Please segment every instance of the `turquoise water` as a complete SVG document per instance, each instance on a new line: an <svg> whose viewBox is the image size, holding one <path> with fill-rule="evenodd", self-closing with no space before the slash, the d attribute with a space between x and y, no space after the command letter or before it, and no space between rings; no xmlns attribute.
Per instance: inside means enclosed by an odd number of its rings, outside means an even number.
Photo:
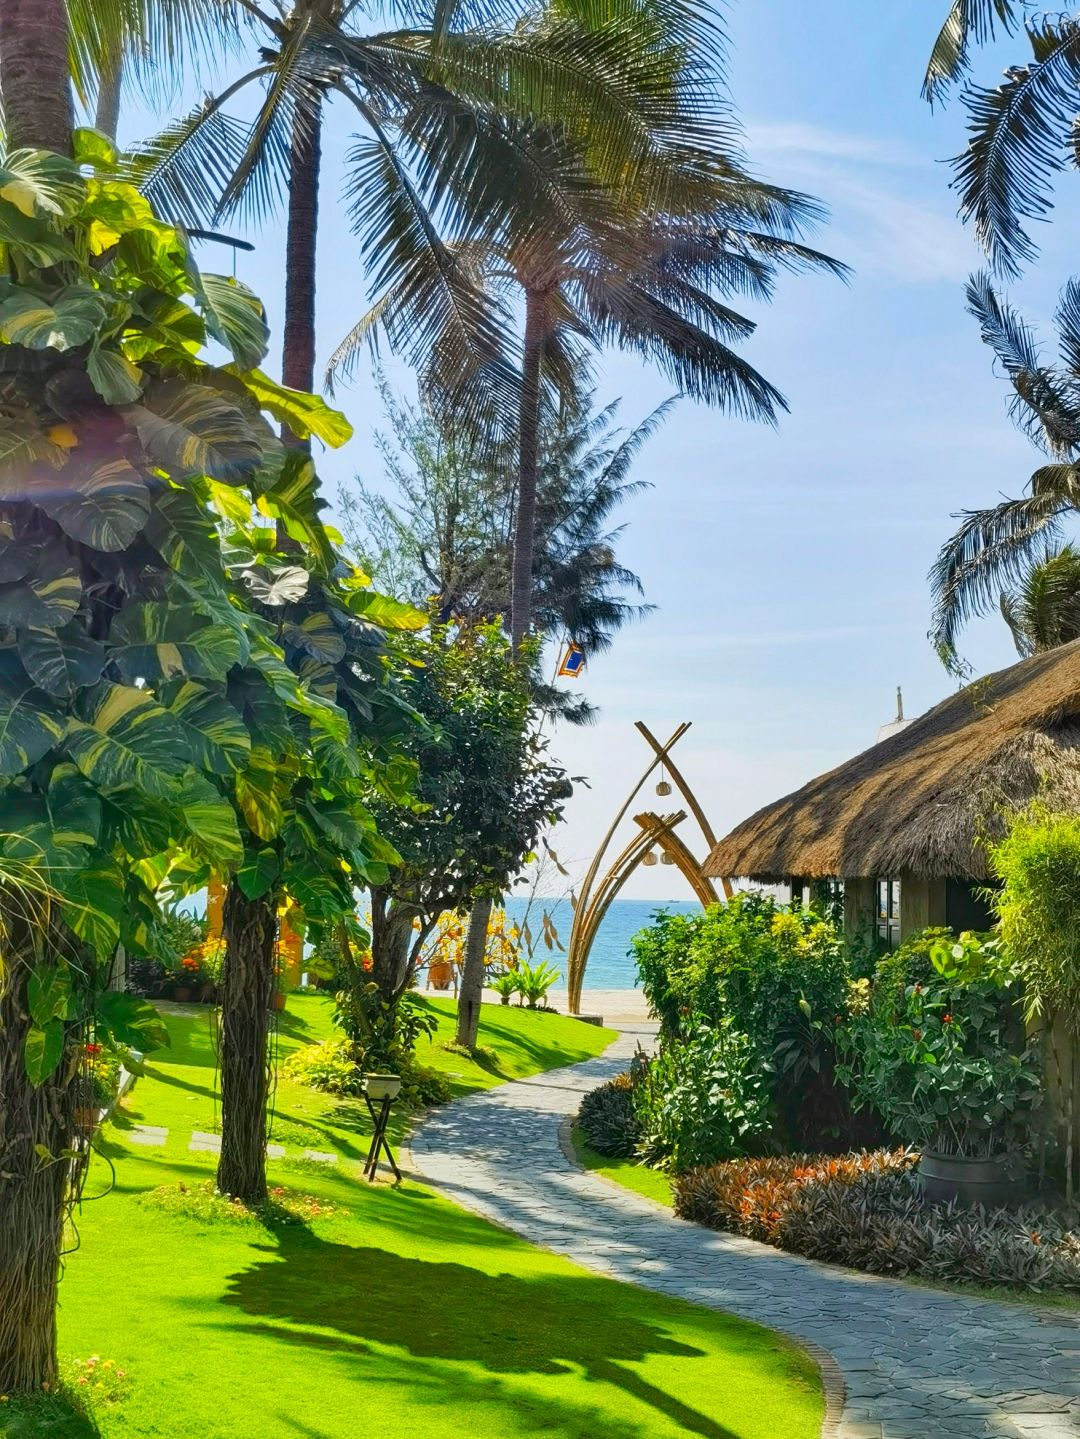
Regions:
<svg viewBox="0 0 1080 1439"><path fill-rule="evenodd" d="M636 971L630 948L633 935L648 925L658 909L678 913L700 913L701 907L696 901L615 900L610 907L599 930L590 955L584 983L585 989L628 989L638 987ZM564 947L568 944L571 921L570 901L533 901L530 908L526 899L516 897L506 900L506 913L519 925L528 907L530 928L536 937L542 933L541 913L545 908L550 915ZM557 988L565 988L566 957L564 951L549 952L541 939L536 950L536 960L542 958L556 965L563 972Z"/></svg>

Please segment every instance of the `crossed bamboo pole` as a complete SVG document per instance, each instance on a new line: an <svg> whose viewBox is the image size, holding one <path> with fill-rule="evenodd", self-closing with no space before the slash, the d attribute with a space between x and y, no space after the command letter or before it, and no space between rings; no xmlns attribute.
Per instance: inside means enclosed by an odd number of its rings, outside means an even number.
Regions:
<svg viewBox="0 0 1080 1439"><path fill-rule="evenodd" d="M718 902L720 896L693 853L674 831L688 815L684 809L663 817L648 810L633 817L640 830L617 856L598 883L597 878L611 841L642 787L658 767L666 769L701 830L708 851L715 845L715 835L691 787L669 756L672 749L691 727L689 721L679 725L665 744L661 744L641 720L635 725L654 753L653 759L627 797L594 855L578 895L573 898L573 917L567 955L568 1004L571 1013L578 1015L587 961L599 927L609 907L647 853L658 846L689 882L697 898L706 906ZM721 881L726 898L733 893L728 879Z"/></svg>

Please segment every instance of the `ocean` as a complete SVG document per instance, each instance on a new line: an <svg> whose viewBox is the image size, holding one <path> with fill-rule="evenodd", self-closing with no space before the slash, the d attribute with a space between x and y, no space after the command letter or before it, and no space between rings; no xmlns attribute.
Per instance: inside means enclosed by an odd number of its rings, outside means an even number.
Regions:
<svg viewBox="0 0 1080 1439"><path fill-rule="evenodd" d="M584 984L585 989L629 989L639 987L631 947L632 936L650 924L653 915L659 910L681 913L700 913L701 907L696 901L664 900L616 900L611 905L600 927L589 958ZM568 899L549 901L534 900L531 905L522 896L507 899L505 906L508 917L520 924L528 907L530 929L536 937L542 934L541 913L545 908L549 914L564 948L568 944L572 913ZM537 947L536 962L542 958L556 965L563 974L555 989L565 989L566 956L563 950L548 951L541 938Z"/></svg>

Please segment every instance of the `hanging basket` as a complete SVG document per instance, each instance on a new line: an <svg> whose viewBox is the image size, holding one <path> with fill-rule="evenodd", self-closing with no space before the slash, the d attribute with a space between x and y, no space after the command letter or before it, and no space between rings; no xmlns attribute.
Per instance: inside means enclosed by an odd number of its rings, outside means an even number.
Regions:
<svg viewBox="0 0 1080 1439"><path fill-rule="evenodd" d="M656 795L663 797L669 796L672 792L672 785L665 779L661 779L656 786Z"/></svg>
<svg viewBox="0 0 1080 1439"><path fill-rule="evenodd" d="M374 1100L395 1099L401 1090L402 1082L400 1076L392 1074L371 1073L363 1076L364 1089L369 1098Z"/></svg>

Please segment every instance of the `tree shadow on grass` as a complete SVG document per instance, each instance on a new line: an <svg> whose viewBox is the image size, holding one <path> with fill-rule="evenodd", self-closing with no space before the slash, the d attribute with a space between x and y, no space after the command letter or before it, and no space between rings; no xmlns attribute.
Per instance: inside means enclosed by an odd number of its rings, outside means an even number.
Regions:
<svg viewBox="0 0 1080 1439"><path fill-rule="evenodd" d="M0 1408L0 1434L6 1439L100 1439L101 1431L94 1419L79 1406L71 1404L60 1394L50 1394L24 1399L16 1397L6 1401Z"/></svg>
<svg viewBox="0 0 1080 1439"><path fill-rule="evenodd" d="M230 1277L222 1302L259 1319L235 1327L286 1342L355 1357L371 1354L370 1344L404 1349L413 1363L431 1367L432 1383L454 1392L467 1374L450 1366L477 1365L495 1375L563 1375L580 1368L588 1380L610 1384L701 1439L736 1439L736 1433L625 1366L656 1356L704 1358L706 1352L671 1338L661 1326L633 1312L632 1301L592 1276L542 1272L528 1279L508 1274L493 1276L461 1264L404 1257L382 1249L335 1244L304 1230L282 1228L267 1258Z"/></svg>

